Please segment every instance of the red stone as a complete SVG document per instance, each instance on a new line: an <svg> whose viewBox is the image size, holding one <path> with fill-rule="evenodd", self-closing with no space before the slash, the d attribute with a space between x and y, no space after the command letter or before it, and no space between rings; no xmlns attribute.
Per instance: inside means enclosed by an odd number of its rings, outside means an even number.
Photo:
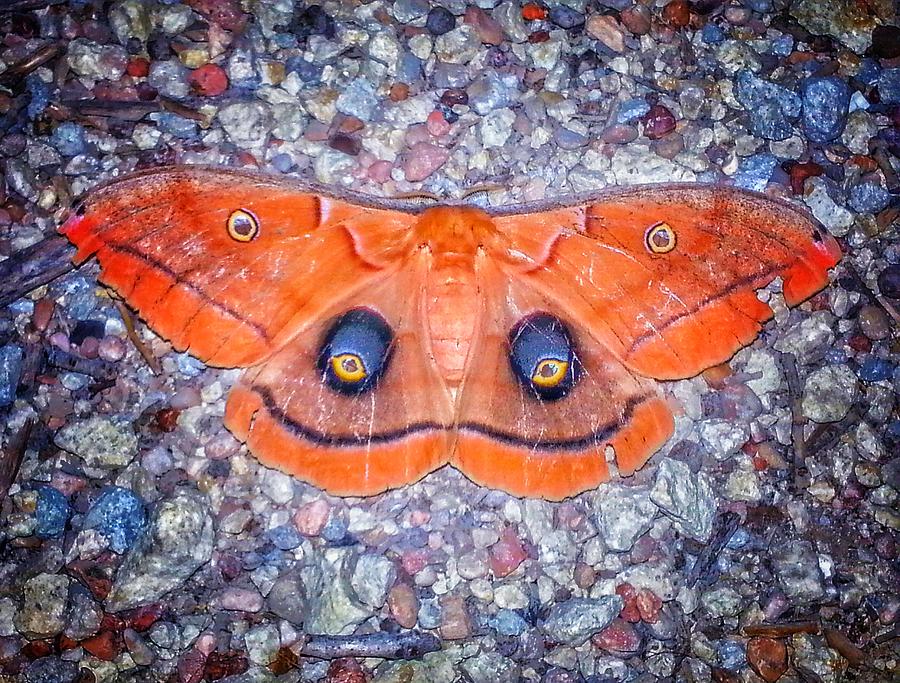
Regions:
<svg viewBox="0 0 900 683"><path fill-rule="evenodd" d="M180 414L180 411L172 408L164 408L158 411L157 411L154 417L155 425L160 432L167 433L173 432L177 425L177 420Z"/></svg>
<svg viewBox="0 0 900 683"><path fill-rule="evenodd" d="M216 24L229 31L239 32L245 25L248 16L242 11L240 0L186 0L186 4L203 16L209 21Z"/></svg>
<svg viewBox="0 0 900 683"><path fill-rule="evenodd" d="M52 641L42 640L34 640L25 644L21 651L24 656L31 660L37 659L53 654L54 648Z"/></svg>
<svg viewBox="0 0 900 683"><path fill-rule="evenodd" d="M191 649L183 654L179 659L176 669L178 683L198 683L203 678L206 655L197 649Z"/></svg>
<svg viewBox="0 0 900 683"><path fill-rule="evenodd" d="M512 527L505 527L497 543L490 547L489 554L491 569L495 577L500 578L507 576L517 569L522 562L528 557L523 544Z"/></svg>
<svg viewBox="0 0 900 683"><path fill-rule="evenodd" d="M126 68L126 72L129 76L142 78L147 76L149 73L150 63L148 59L143 57L133 57L128 61Z"/></svg>
<svg viewBox="0 0 900 683"><path fill-rule="evenodd" d="M662 105L658 104L652 106L642 119L644 126L644 133L646 137L652 140L660 139L675 130L676 122L674 115L669 109Z"/></svg>
<svg viewBox="0 0 900 683"><path fill-rule="evenodd" d="M431 559L431 551L427 548L415 548L405 550L400 554L401 565L406 573L412 576L418 573L428 565Z"/></svg>
<svg viewBox="0 0 900 683"><path fill-rule="evenodd" d="M428 131L432 136L439 137L450 132L450 125L440 111L436 110L430 113L427 119L426 124Z"/></svg>
<svg viewBox="0 0 900 683"><path fill-rule="evenodd" d="M215 681L230 676L238 675L247 671L249 667L249 662L247 656L243 653L239 651L234 651L222 652L214 651L209 654L204 667L204 678L209 681Z"/></svg>
<svg viewBox="0 0 900 683"><path fill-rule="evenodd" d="M690 7L687 0L673 0L664 7L662 15L664 20L672 26L678 28L686 27L690 22Z"/></svg>
<svg viewBox="0 0 900 683"><path fill-rule="evenodd" d="M824 171L822 166L814 162L806 162L802 163L793 163L788 170L789 174L792 192L796 195L802 194L804 190L804 185L806 178L821 175Z"/></svg>
<svg viewBox="0 0 900 683"><path fill-rule="evenodd" d="M408 85L404 83L396 83L391 86L389 93L389 97L392 102L399 102L407 99L409 96L410 89Z"/></svg>
<svg viewBox="0 0 900 683"><path fill-rule="evenodd" d="M662 600L654 593L650 590L645 588L638 591L635 600L641 619L646 623L654 624L658 621L659 612L662 606Z"/></svg>
<svg viewBox="0 0 900 683"><path fill-rule="evenodd" d="M618 617L606 628L593 636L591 640L593 645L610 652L623 654L637 652L640 646L641 638L631 623Z"/></svg>
<svg viewBox="0 0 900 683"><path fill-rule="evenodd" d="M160 619L164 612L163 604L158 603L142 606L124 613L124 618L125 624L136 631L141 632L148 630L154 623Z"/></svg>
<svg viewBox="0 0 900 683"><path fill-rule="evenodd" d="M546 19L548 13L546 9L539 5L534 3L529 3L522 7L522 16L525 21L534 21Z"/></svg>
<svg viewBox="0 0 900 683"><path fill-rule="evenodd" d="M747 644L747 659L750 666L761 678L769 683L774 683L787 671L787 648L781 641L769 638L757 637L749 640Z"/></svg>
<svg viewBox="0 0 900 683"><path fill-rule="evenodd" d="M549 41L550 36L549 32L545 30L538 30L530 34L527 39L528 43L533 44L538 44Z"/></svg>
<svg viewBox="0 0 900 683"><path fill-rule="evenodd" d="M641 620L641 615L636 601L637 591L630 583L623 583L616 587L616 593L622 597L624 602L623 608L620 614L621 618L631 623L635 623Z"/></svg>
<svg viewBox="0 0 900 683"><path fill-rule="evenodd" d="M871 350L872 344L871 340L864 335L853 335L848 340L848 344L855 352L868 352Z"/></svg>
<svg viewBox="0 0 900 683"><path fill-rule="evenodd" d="M387 597L387 604L391 617L401 626L408 629L414 627L417 622L417 616L419 608L419 602L414 590L409 584L403 583L397 583L390 590Z"/></svg>
<svg viewBox="0 0 900 683"><path fill-rule="evenodd" d="M188 81L195 93L204 96L217 96L222 94L228 87L228 79L226 73L219 65L209 63L202 66L194 70L189 76Z"/></svg>
<svg viewBox="0 0 900 683"><path fill-rule="evenodd" d="M97 635L80 642L82 648L89 653L99 659L106 661L113 661L122 650L123 643L120 635L114 631L104 630Z"/></svg>
<svg viewBox="0 0 900 683"><path fill-rule="evenodd" d="M67 571L87 588L96 600L101 601L105 600L111 589L112 583L112 569L96 561L84 560L75 560L67 566Z"/></svg>
<svg viewBox="0 0 900 683"><path fill-rule="evenodd" d="M367 677L365 673L357 661L352 658L340 658L332 661L329 666L326 677L326 683L366 683Z"/></svg>

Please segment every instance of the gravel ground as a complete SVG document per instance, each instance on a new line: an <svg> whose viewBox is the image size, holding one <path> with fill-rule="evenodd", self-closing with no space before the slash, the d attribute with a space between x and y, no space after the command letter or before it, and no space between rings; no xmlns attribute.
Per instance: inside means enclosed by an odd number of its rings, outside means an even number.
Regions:
<svg viewBox="0 0 900 683"><path fill-rule="evenodd" d="M439 471L416 485L367 499L338 499L258 464L222 427L223 398L237 374L208 368L136 325L148 361L129 337L129 320L98 285L92 263L0 309L0 433L6 462L25 456L0 510L0 681L305 681L407 683L675 681L897 681L898 559L900 233L899 229L900 32L891 0L614 0L523 5L510 0L293 3L289 0L0 2L0 260L52 234L72 197L121 172L176 162L264 168L387 197L420 189L451 197L478 183L502 184L488 199L498 205L615 185L677 180L729 183L804 203L840 242L846 255L827 289L794 311L783 307L776 287L767 293L777 315L760 339L725 366L668 387L682 407L672 441L638 475L560 503L518 499L474 486L453 470ZM407 660L374 657L435 650Z"/></svg>

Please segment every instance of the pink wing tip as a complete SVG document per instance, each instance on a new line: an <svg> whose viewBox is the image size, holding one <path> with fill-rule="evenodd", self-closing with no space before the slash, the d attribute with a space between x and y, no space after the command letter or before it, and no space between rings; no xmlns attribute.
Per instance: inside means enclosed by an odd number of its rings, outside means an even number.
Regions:
<svg viewBox="0 0 900 683"><path fill-rule="evenodd" d="M826 233L820 239L810 242L798 260L783 275L785 281L784 288L784 295L789 305L795 305L803 301L822 289L828 282L827 271L838 263L842 256L840 247L835 238Z"/></svg>

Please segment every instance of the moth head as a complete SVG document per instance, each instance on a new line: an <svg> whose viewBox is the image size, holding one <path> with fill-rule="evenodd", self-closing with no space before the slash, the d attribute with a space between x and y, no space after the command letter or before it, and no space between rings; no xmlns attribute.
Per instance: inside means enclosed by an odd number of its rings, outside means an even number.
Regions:
<svg viewBox="0 0 900 683"><path fill-rule="evenodd" d="M564 323L558 318L548 313L538 312L524 318L511 330L509 343L510 349L509 358L512 370L520 384L541 400L557 400L567 395L578 380L577 363L572 337Z"/></svg>
<svg viewBox="0 0 900 683"><path fill-rule="evenodd" d="M319 355L319 368L326 384L336 391L346 394L359 394L373 389L389 362L393 332L382 316L367 308L350 309L338 318L330 327L323 340Z"/></svg>

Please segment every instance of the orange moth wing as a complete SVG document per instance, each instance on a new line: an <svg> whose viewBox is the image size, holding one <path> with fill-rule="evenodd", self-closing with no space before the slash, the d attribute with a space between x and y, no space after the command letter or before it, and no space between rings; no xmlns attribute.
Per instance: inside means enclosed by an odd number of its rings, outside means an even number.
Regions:
<svg viewBox="0 0 900 683"><path fill-rule="evenodd" d="M489 211L460 204L422 208L402 202L347 197L280 177L197 167L175 167L132 175L98 188L81 203L60 230L77 246L77 263L96 254L102 281L117 291L156 332L209 364L248 368L228 398L224 423L261 460L339 495L367 495L406 484L449 462L478 483L522 495L562 499L639 468L671 435L673 422L657 380L690 377L723 360L754 339L772 312L755 291L780 276L786 301L793 306L822 288L840 253L835 241L793 205L723 186L677 185L616 189L575 197L566 204L540 203Z"/></svg>

